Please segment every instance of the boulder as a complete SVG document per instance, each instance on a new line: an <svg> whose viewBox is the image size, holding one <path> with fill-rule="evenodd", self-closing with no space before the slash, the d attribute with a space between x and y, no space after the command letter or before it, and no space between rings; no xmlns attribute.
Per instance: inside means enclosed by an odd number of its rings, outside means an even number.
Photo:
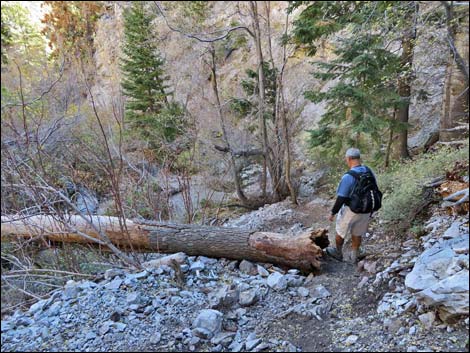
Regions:
<svg viewBox="0 0 470 353"><path fill-rule="evenodd" d="M274 272L268 276L267 281L268 286L276 290L285 290L287 287L287 278L283 275L277 272Z"/></svg>
<svg viewBox="0 0 470 353"><path fill-rule="evenodd" d="M246 260L242 260L240 263L239 267L240 271L247 274L252 275L256 274L257 271L253 263L250 262Z"/></svg>
<svg viewBox="0 0 470 353"><path fill-rule="evenodd" d="M411 272L406 276L405 285L410 291L414 292L419 302L427 306L438 308L440 318L445 321L462 314L468 314L469 308L469 280L468 261L469 233L453 237L450 239L441 239L431 247L422 253L418 258ZM466 254L462 253L462 249L467 249Z"/></svg>
<svg viewBox="0 0 470 353"><path fill-rule="evenodd" d="M258 299L259 296L258 291L256 288L241 292L239 298L239 304L243 307L250 306L254 304Z"/></svg>
<svg viewBox="0 0 470 353"><path fill-rule="evenodd" d="M223 314L217 310L207 309L202 309L199 313L195 320L193 322L193 332L196 336L207 339L212 337L221 331Z"/></svg>

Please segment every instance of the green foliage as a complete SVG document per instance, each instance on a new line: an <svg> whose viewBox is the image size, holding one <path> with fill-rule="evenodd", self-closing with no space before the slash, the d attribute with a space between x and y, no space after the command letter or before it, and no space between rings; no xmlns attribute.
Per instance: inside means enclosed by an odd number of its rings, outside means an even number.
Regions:
<svg viewBox="0 0 470 353"><path fill-rule="evenodd" d="M469 159L468 145L460 149L453 149L445 147L434 153L430 153L421 155L416 159L405 163L396 163L390 170L385 173L378 175L379 186L384 193L383 200L383 206L380 212L380 218L385 221L391 226L397 222L405 221L409 217L410 211L416 208L422 201L423 184L439 176L444 175L446 171L452 168L456 161L467 160Z"/></svg>
<svg viewBox="0 0 470 353"><path fill-rule="evenodd" d="M256 116L258 109L258 76L258 72L249 68L246 72L246 78L242 79L241 84L243 90L246 96L245 98L232 98L230 106L233 112L235 112L239 117ZM272 120L274 117L274 113L276 94L276 83L277 69L272 67L268 62L263 62L264 81L265 93L265 120Z"/></svg>
<svg viewBox="0 0 470 353"><path fill-rule="evenodd" d="M246 47L248 42L247 35L244 31L236 30L238 31L233 31L229 33L227 37L222 40L215 43L216 53L216 58L223 58L225 61L231 55L234 50ZM238 26L240 24L236 21L232 21L230 25L232 27Z"/></svg>
<svg viewBox="0 0 470 353"><path fill-rule="evenodd" d="M1 7L1 60L2 64L8 63L8 57L12 55L17 56L28 56L29 59L34 61L39 59L37 51L43 52L39 55L45 55L45 40L41 35L38 28L31 24L29 18L29 11L20 4L11 2L2 2ZM29 55L34 51L36 52L35 56Z"/></svg>
<svg viewBox="0 0 470 353"><path fill-rule="evenodd" d="M314 102L327 102L327 109L317 130L311 132L311 147L332 158L349 145L371 149L375 161L384 160L384 147L390 131L399 132L410 127L406 124L399 123L394 117L394 111L406 103L409 98L399 98L397 82L404 83L409 82L412 73L411 66L401 62L398 56L388 48L390 43L399 40L403 41L413 29L414 17L417 13L417 1L293 1L289 7L289 11L300 8L301 12L295 21L291 39L297 46L305 49L308 55L314 55L320 42L335 34L340 38L339 46L334 53L339 57L330 63L317 63L315 76L325 82L332 81L337 84L326 92L306 92L305 96ZM426 100L426 91L420 90L417 99Z"/></svg>
<svg viewBox="0 0 470 353"><path fill-rule="evenodd" d="M121 66L124 76L122 83L124 93L127 97L126 107L126 119L131 133L148 142L153 150L160 150L162 144L174 141L184 130L184 113L182 108L178 103L168 101L168 87L164 82L169 79L164 72L164 62L159 53L152 29L154 16L147 13L144 2L133 2L133 6L124 13L124 29L125 41L123 49L124 55Z"/></svg>
<svg viewBox="0 0 470 353"><path fill-rule="evenodd" d="M318 40L338 31L350 24L359 22L361 18L361 14L359 10L363 3L368 2L352 1L292 1L287 11L291 12L295 9L305 5L307 5L305 9L300 13L298 17L293 23L294 27L292 33L292 39L297 46L304 47L307 51L307 55L314 56L317 50Z"/></svg>
<svg viewBox="0 0 470 353"><path fill-rule="evenodd" d="M310 144L311 148L323 147L324 152L333 156L340 154L348 146L354 145L359 148L365 148L375 144L375 151L380 151L384 134L392 126L398 129L398 125L393 118L393 109L400 104L400 98L394 88L398 68L400 64L399 57L385 49L382 38L377 35L370 35L359 38L350 38L342 40L340 47L335 50L336 59L328 63L317 62L314 76L324 81L337 80L337 84L325 92L315 91L305 91L305 97L316 103L326 101L327 108L319 123L319 128L310 131Z"/></svg>
<svg viewBox="0 0 470 353"><path fill-rule="evenodd" d="M204 21L207 16L207 14L209 10L209 6L210 6L208 1L185 1L178 4L181 5L183 9L183 14L185 17L189 17L194 18L196 22L200 23Z"/></svg>

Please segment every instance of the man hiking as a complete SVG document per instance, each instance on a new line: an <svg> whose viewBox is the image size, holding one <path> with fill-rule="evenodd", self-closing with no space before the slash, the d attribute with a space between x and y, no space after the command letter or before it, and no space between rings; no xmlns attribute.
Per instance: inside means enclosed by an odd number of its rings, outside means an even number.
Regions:
<svg viewBox="0 0 470 353"><path fill-rule="evenodd" d="M343 254L342 249L345 238L350 231L352 240L351 262L355 264L358 260L360 247L362 241L362 237L367 231L373 212L380 208L382 195L377 186L376 178L372 171L366 166L361 164L360 151L355 148L349 148L346 152L345 159L350 170L342 177L337 189L337 198L330 215L329 220L333 222L335 214L338 214L336 222L336 247L329 247L325 250L327 254L339 260L343 261Z"/></svg>

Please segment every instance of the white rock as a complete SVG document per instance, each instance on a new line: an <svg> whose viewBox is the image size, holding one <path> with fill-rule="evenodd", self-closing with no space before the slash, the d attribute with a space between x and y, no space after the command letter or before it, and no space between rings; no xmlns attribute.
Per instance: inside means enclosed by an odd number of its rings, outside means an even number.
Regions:
<svg viewBox="0 0 470 353"><path fill-rule="evenodd" d="M261 344L261 339L259 338L254 338L256 339L248 340L245 343L246 350L249 351L256 347L260 342Z"/></svg>
<svg viewBox="0 0 470 353"><path fill-rule="evenodd" d="M220 332L211 339L211 343L215 345L221 344L224 346L226 346L231 343L235 334L234 332Z"/></svg>
<svg viewBox="0 0 470 353"><path fill-rule="evenodd" d="M331 294L323 285L319 285L315 287L311 293L312 297L321 298L326 298L330 296Z"/></svg>
<svg viewBox="0 0 470 353"><path fill-rule="evenodd" d="M118 277L109 283L105 285L105 288L109 290L115 290L119 289L119 288L123 282L123 280Z"/></svg>
<svg viewBox="0 0 470 353"><path fill-rule="evenodd" d="M418 316L419 319L426 329L431 329L434 322L436 318L436 316L434 312L427 312L429 313L425 313Z"/></svg>
<svg viewBox="0 0 470 353"><path fill-rule="evenodd" d="M348 336L344 343L347 347L348 346L352 345L356 343L359 337L356 335L351 335L349 336Z"/></svg>
<svg viewBox="0 0 470 353"><path fill-rule="evenodd" d="M463 234L435 244L421 254L416 262L412 271L406 276L405 285L410 291L415 292L419 303L432 307L437 307L439 311L439 317L444 321L452 317L468 313L469 309L469 273L468 268L464 268L460 265L468 262L468 250L466 255L461 254L457 254L455 250L465 247L468 249L469 243L469 234Z"/></svg>
<svg viewBox="0 0 470 353"><path fill-rule="evenodd" d="M211 337L221 331L223 314L217 310L207 309L201 310L196 318L193 322L193 329L201 329L206 331L210 333Z"/></svg>
<svg viewBox="0 0 470 353"><path fill-rule="evenodd" d="M461 222L460 221L456 221L451 224L451 225L444 233L442 237L445 239L449 239L454 238L460 235L461 234L460 229Z"/></svg>
<svg viewBox="0 0 470 353"><path fill-rule="evenodd" d="M150 343L154 344L158 344L160 342L161 338L161 333L157 331L158 332L154 332L156 333L150 337Z"/></svg>
<svg viewBox="0 0 470 353"><path fill-rule="evenodd" d="M257 268L258 274L262 276L263 277L268 277L269 275L269 273L263 266L257 265Z"/></svg>
<svg viewBox="0 0 470 353"><path fill-rule="evenodd" d="M192 263L190 267L190 270L195 271L199 271L204 269L205 267L204 263L200 261L195 261L197 262Z"/></svg>
<svg viewBox="0 0 470 353"><path fill-rule="evenodd" d="M169 266L174 260L178 263L181 264L185 263L187 259L187 255L183 252L179 252L171 255L165 256L161 258L154 260L149 261L142 264L143 267L148 270L157 268L163 265Z"/></svg>
<svg viewBox="0 0 470 353"><path fill-rule="evenodd" d="M268 276L267 281L268 286L276 290L285 290L287 287L287 280L285 276L277 272L272 273Z"/></svg>
<svg viewBox="0 0 470 353"><path fill-rule="evenodd" d="M252 289L249 289L251 290L241 292L239 296L239 304L243 307L249 306L253 304L257 301L258 297L258 292L256 288Z"/></svg>
<svg viewBox="0 0 470 353"><path fill-rule="evenodd" d="M308 297L310 293L308 289L304 287L299 287L298 286L297 291L299 295L299 296L304 297Z"/></svg>
<svg viewBox="0 0 470 353"><path fill-rule="evenodd" d="M244 273L252 275L253 273L254 275L255 267L252 262L250 262L246 260L242 260L239 265L239 270Z"/></svg>

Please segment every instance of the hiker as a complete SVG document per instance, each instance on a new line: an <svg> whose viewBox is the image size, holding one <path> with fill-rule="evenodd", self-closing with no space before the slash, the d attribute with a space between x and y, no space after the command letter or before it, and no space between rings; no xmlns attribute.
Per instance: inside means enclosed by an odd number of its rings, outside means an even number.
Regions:
<svg viewBox="0 0 470 353"><path fill-rule="evenodd" d="M372 213L380 208L382 195L377 186L376 177L369 167L361 164L360 151L356 148L349 148L346 152L345 159L350 170L342 177L337 189L337 198L331 212L329 219L332 223L336 214L338 214L336 222L336 247L329 247L325 250L327 254L339 260L343 261L343 254L342 249L345 238L350 231L352 240L351 262L356 263L361 255L359 253L363 235L367 232L368 226L372 216Z"/></svg>

